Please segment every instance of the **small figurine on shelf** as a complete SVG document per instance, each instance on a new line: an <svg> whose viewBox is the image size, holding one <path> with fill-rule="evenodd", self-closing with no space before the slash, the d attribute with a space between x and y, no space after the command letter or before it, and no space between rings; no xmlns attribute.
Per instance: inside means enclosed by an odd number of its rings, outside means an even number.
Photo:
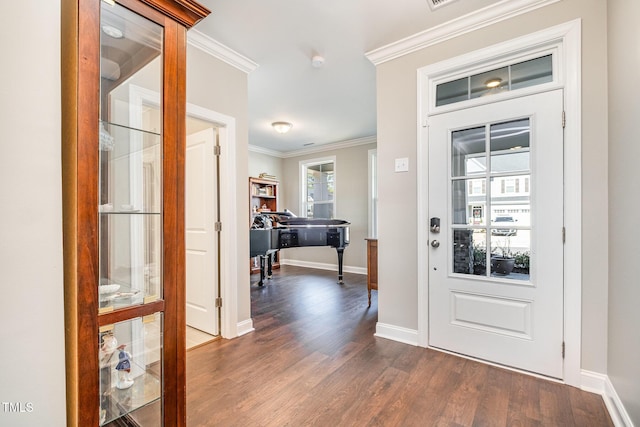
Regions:
<svg viewBox="0 0 640 427"><path fill-rule="evenodd" d="M125 389L129 388L133 385L134 381L130 378L131 362L130 363L131 356L128 352L123 349L127 346L125 345L121 345L116 348L119 350L119 356L118 354L119 361L115 368L118 372L118 381L116 387L119 389Z"/></svg>
<svg viewBox="0 0 640 427"><path fill-rule="evenodd" d="M117 347L117 340L115 336L111 333L106 333L102 338L102 343L99 350L99 355L100 367L106 366L109 362L113 354Z"/></svg>

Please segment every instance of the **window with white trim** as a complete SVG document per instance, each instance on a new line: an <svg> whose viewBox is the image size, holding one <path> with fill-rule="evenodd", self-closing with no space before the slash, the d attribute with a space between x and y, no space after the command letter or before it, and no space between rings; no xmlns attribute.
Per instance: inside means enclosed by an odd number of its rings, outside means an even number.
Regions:
<svg viewBox="0 0 640 427"><path fill-rule="evenodd" d="M335 155L327 158L302 161L300 163L300 175L301 191L300 216L304 216L310 218L334 218L336 197L335 190L336 185L335 176Z"/></svg>
<svg viewBox="0 0 640 427"><path fill-rule="evenodd" d="M369 189L368 194L369 206L369 219L368 223L369 237L373 238L377 238L377 210L378 202L377 179L378 172L377 171L377 149L368 150L368 164L369 174L368 185Z"/></svg>

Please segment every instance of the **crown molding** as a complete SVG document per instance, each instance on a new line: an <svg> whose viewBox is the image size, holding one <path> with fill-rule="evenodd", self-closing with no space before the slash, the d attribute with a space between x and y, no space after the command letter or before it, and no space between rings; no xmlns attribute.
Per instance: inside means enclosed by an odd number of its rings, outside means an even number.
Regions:
<svg viewBox="0 0 640 427"><path fill-rule="evenodd" d="M238 53L201 32L194 29L192 29L187 32L188 45L189 44L222 61L248 74L258 68L258 64L246 57Z"/></svg>
<svg viewBox="0 0 640 427"><path fill-rule="evenodd" d="M308 154L330 151L334 151L339 149L343 149L356 146L377 143L377 135L347 140L333 143L323 144L317 146L291 151L282 152L253 145L248 146L249 151L268 155L280 158L290 158Z"/></svg>
<svg viewBox="0 0 640 427"><path fill-rule="evenodd" d="M252 145L248 145L248 151L267 155L274 157L281 158L283 158L283 152L258 146Z"/></svg>
<svg viewBox="0 0 640 427"><path fill-rule="evenodd" d="M494 4L447 22L428 29L416 34L365 53L365 55L375 66L422 49L499 22L557 2L562 0L502 0Z"/></svg>

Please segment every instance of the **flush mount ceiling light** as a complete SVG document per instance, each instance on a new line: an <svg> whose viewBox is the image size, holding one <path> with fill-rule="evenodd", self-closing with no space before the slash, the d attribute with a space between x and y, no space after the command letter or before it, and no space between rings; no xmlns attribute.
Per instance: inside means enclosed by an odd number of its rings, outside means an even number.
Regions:
<svg viewBox="0 0 640 427"><path fill-rule="evenodd" d="M485 86L488 88L493 88L497 87L502 83L502 79L500 78L491 78L485 82Z"/></svg>
<svg viewBox="0 0 640 427"><path fill-rule="evenodd" d="M276 132L283 134L288 132L292 127L292 124L288 122L278 121L279 122L274 122L273 121L272 126Z"/></svg>

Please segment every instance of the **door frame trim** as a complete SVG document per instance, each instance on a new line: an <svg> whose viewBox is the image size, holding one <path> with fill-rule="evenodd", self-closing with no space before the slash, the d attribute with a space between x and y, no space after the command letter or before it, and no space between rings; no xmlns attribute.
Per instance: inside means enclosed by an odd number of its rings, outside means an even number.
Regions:
<svg viewBox="0 0 640 427"><path fill-rule="evenodd" d="M225 225L221 235L221 247L234 247L238 239L237 219L234 210L236 205L237 183L235 171L236 157L236 118L190 103L186 103L186 115L195 118L209 122L218 126L219 142L222 154L220 158L220 176L226 178L224 182L220 182L220 221ZM219 255L221 260L220 269L222 283L219 296L224 301L221 311L219 328L222 338L233 338L239 335L238 331L237 316L238 311L237 294L238 283L237 270L238 261L237 254L233 251L225 251ZM143 102L160 107L160 93L138 86L132 86L130 93L132 104L142 107Z"/></svg>
<svg viewBox="0 0 640 427"><path fill-rule="evenodd" d="M567 120L564 132L564 221L566 232L566 240L564 250L564 326L565 353L563 381L567 384L579 387L581 383L582 278L581 187L581 20L577 19L566 23L421 68L417 70L418 106L417 128L418 178L417 186L418 202L418 245L417 249L418 259L427 261L418 263L418 346L428 347L428 257L428 232L423 219L428 217L428 121L431 100L435 89L434 79L441 80L444 74L459 74L464 68L475 69L479 66L539 49L541 45L557 47L558 66L554 69L559 73L557 81L552 87L564 89L564 108ZM522 95L514 92L505 96L494 96L488 103ZM468 107L468 103L461 103L460 108ZM539 90L550 90L547 85Z"/></svg>
<svg viewBox="0 0 640 427"><path fill-rule="evenodd" d="M238 238L237 218L233 211L236 204L237 186L235 170L236 158L236 122L235 118L187 102L187 116L210 122L218 126L219 143L221 150L219 176L226 178L220 180L220 220L223 225L220 235L220 248L234 248ZM219 297L223 300L219 325L221 336L225 338L233 338L238 336L237 317L237 270L238 260L235 251L221 251L220 256L221 261L220 265L221 287Z"/></svg>

